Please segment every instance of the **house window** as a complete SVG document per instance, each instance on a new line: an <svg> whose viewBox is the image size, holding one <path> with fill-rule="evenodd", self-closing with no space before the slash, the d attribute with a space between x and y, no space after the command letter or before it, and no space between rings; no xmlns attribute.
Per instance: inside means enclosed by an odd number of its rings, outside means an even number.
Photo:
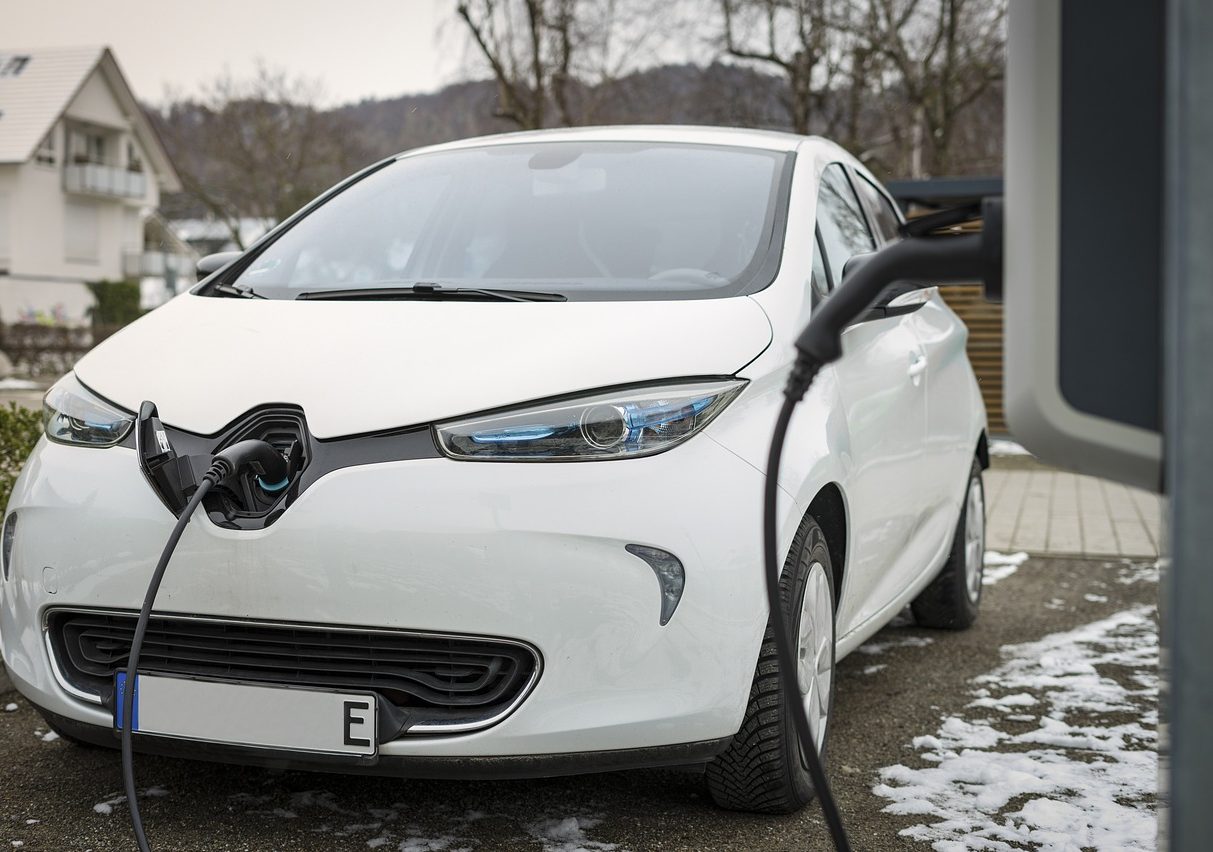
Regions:
<svg viewBox="0 0 1213 852"><path fill-rule="evenodd" d="M36 163L48 165L54 165L57 160L55 146L56 129L53 128L42 141L36 151L34 157Z"/></svg>
<svg viewBox="0 0 1213 852"><path fill-rule="evenodd" d="M126 157L127 169L132 172L140 172L144 171L142 158L139 150L132 140L128 140L126 144Z"/></svg>
<svg viewBox="0 0 1213 852"><path fill-rule="evenodd" d="M0 56L0 77L15 77L19 76L29 63L31 57L28 55L9 55L5 56Z"/></svg>
<svg viewBox="0 0 1213 852"><path fill-rule="evenodd" d="M5 271L9 268L10 254L9 223L9 196L0 194L0 271Z"/></svg>
<svg viewBox="0 0 1213 852"><path fill-rule="evenodd" d="M96 203L72 201L65 206L64 253L68 262L81 262L94 263L98 261L100 252L100 231L99 212Z"/></svg>
<svg viewBox="0 0 1213 852"><path fill-rule="evenodd" d="M73 129L70 134L69 148L71 161L76 164L106 164L106 139L103 133L78 129Z"/></svg>

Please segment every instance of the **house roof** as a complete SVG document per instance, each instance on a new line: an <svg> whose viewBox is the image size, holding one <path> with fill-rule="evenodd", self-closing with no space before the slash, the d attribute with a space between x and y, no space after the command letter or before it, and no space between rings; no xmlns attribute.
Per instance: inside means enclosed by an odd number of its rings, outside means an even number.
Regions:
<svg viewBox="0 0 1213 852"><path fill-rule="evenodd" d="M95 70L100 71L126 115L164 189L171 191L180 190L179 178L157 134L144 114L110 50L100 46L26 50L0 49L0 163L21 163L28 160Z"/></svg>

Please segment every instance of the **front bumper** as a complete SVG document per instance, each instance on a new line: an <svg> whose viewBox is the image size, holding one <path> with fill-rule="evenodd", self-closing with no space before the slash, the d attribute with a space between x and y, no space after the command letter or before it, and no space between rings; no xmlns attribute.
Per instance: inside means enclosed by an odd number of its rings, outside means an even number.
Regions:
<svg viewBox="0 0 1213 852"><path fill-rule="evenodd" d="M136 737L132 743L137 753L270 768L414 778L485 780L538 778L662 767L700 767L728 748L733 738L729 736L716 740L639 748L525 755L479 756L442 756L383 753L371 762L319 756L313 753L292 753L237 746L189 742L163 737ZM38 708L56 730L79 741L117 750L120 741L113 731L84 723Z"/></svg>
<svg viewBox="0 0 1213 852"><path fill-rule="evenodd" d="M757 563L761 474L704 434L669 452L648 458L593 463L505 464L426 459L345 468L319 479L272 527L257 531L226 531L197 516L181 540L158 597L157 612L517 638L539 649L544 668L530 695L507 717L483 731L438 736L410 735L381 745L381 762L410 757L417 768L430 758L500 758L620 752L675 746L668 762L694 762L732 735L740 724L766 619L761 574ZM0 629L8 671L17 689L51 717L108 730L113 725L108 710L68 693L54 676L43 632L46 612L53 607L136 609L173 520L141 476L133 451L70 448L42 441L34 452L9 502L20 518L9 573L0 598ZM647 564L623 549L629 543L660 547L678 556L686 570L686 588L670 624L659 626L659 582Z"/></svg>

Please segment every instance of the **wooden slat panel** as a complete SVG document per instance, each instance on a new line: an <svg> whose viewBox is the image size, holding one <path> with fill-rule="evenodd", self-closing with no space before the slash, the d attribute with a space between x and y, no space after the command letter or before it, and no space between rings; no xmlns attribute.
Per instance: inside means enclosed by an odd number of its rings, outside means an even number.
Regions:
<svg viewBox="0 0 1213 852"><path fill-rule="evenodd" d="M1007 430L1003 408L1003 306L985 301L981 285L945 285L940 288L945 300L969 328L968 354L978 381L987 410L990 432L1004 434Z"/></svg>

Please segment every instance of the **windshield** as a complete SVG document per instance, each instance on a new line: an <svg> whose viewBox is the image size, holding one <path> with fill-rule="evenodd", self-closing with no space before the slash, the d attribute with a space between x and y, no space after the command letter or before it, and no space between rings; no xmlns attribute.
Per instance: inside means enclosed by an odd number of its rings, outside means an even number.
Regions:
<svg viewBox="0 0 1213 852"><path fill-rule="evenodd" d="M302 292L437 284L444 289L467 287L546 291L574 300L707 298L735 295L769 285L778 263L779 241L772 237L792 155L768 150L675 144L582 142L501 145L405 157L365 177L312 212L273 241L231 282L267 298L294 299Z"/></svg>

